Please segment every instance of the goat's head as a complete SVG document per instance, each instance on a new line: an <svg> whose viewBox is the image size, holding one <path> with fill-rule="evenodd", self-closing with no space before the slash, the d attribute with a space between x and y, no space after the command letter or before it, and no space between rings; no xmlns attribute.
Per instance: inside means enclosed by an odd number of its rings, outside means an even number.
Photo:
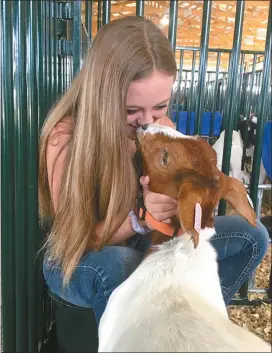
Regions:
<svg viewBox="0 0 272 353"><path fill-rule="evenodd" d="M177 218L183 230L189 232L194 230L195 208L195 204L200 203L202 210L202 217L201 228L209 227L213 227L214 223L214 210L221 198L227 200L239 214L246 218L250 224L256 225L256 216L248 201L246 190L243 184L238 180L227 176L218 170L216 166L216 153L210 145L203 139L197 136L192 137L184 135L171 128L156 124L152 124L137 129L137 140L138 150L141 154L143 166L143 174L150 176L150 190L154 192L165 194L179 201Z"/></svg>

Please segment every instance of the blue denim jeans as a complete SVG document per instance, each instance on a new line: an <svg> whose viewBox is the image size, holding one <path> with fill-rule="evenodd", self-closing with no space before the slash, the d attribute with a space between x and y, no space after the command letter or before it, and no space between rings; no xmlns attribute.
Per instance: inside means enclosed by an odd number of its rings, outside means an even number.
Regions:
<svg viewBox="0 0 272 353"><path fill-rule="evenodd" d="M150 235L137 235L131 238L128 247L114 246L108 246L98 252L89 252L84 255L73 273L70 283L68 287L63 288L62 284L63 276L60 268L52 263L44 262L44 275L48 286L53 292L70 303L83 307L93 308L98 324L106 306L109 297L113 290L125 280L136 268L140 263L150 243ZM249 275L254 271L263 258L267 250L269 241L268 233L265 227L259 221L256 228L253 227L243 218L234 214L234 216L221 216L215 217L215 223L216 235L212 238L212 243L218 253L219 273L222 291L226 305L230 302L233 296L244 282L248 279Z"/></svg>

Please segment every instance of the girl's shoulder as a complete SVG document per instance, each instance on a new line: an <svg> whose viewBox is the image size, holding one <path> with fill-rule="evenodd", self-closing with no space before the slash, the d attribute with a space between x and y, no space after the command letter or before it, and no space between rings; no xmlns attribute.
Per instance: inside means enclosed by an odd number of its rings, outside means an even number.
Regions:
<svg viewBox="0 0 272 353"><path fill-rule="evenodd" d="M59 121L52 130L49 136L48 143L49 145L54 146L60 146L60 147L70 139L73 133L75 125L74 119L70 116L68 116Z"/></svg>
<svg viewBox="0 0 272 353"><path fill-rule="evenodd" d="M46 151L46 158L48 178L51 196L53 201L54 206L56 209L58 192L60 187L63 172L66 161L67 153L68 151L69 141L73 133L75 125L74 121L72 117L66 117L56 124L56 125L52 130L49 136Z"/></svg>

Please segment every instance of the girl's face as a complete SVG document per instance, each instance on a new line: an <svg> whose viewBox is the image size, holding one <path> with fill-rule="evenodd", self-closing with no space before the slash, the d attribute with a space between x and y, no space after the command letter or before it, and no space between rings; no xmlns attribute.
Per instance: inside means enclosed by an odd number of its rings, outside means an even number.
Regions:
<svg viewBox="0 0 272 353"><path fill-rule="evenodd" d="M128 91L126 103L127 115L127 131L129 139L136 140L136 128L145 124L153 123L160 118L162 118L166 114L170 99L172 87L174 82L174 77L158 71L154 71L149 77L141 80L133 81L130 85Z"/></svg>

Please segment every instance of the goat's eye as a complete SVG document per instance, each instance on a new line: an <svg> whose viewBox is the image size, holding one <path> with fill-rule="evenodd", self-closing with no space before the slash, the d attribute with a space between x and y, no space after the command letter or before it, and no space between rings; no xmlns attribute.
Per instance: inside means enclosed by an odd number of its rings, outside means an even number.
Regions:
<svg viewBox="0 0 272 353"><path fill-rule="evenodd" d="M162 153L161 162L162 166L166 166L168 164L169 160L168 161L169 154L167 150L163 150Z"/></svg>

